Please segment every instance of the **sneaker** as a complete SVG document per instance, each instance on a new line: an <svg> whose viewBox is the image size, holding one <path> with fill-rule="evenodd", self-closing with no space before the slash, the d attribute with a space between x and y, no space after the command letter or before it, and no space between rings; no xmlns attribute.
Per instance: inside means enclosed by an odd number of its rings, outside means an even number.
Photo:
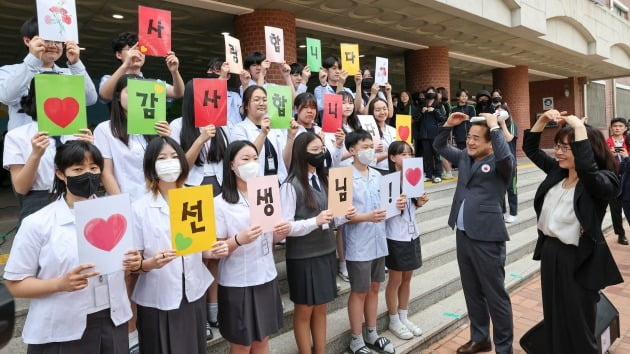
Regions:
<svg viewBox="0 0 630 354"><path fill-rule="evenodd" d="M402 322L409 330L414 336L420 336L422 335L422 331L421 328L409 320L407 319L406 321L402 321Z"/></svg>
<svg viewBox="0 0 630 354"><path fill-rule="evenodd" d="M208 341L213 339L213 332L211 326L209 322L206 322L206 340Z"/></svg>
<svg viewBox="0 0 630 354"><path fill-rule="evenodd" d="M451 173L453 172L447 172L442 174L442 179L445 180L449 180L454 178L453 174Z"/></svg>
<svg viewBox="0 0 630 354"><path fill-rule="evenodd" d="M430 181L431 181L431 177L425 176L424 180L425 182Z"/></svg>
<svg viewBox="0 0 630 354"><path fill-rule="evenodd" d="M139 345L140 344L135 344L129 348L129 354L140 354Z"/></svg>
<svg viewBox="0 0 630 354"><path fill-rule="evenodd" d="M343 281L348 282L349 282L349 277L347 271L343 272L339 271L338 274L338 275Z"/></svg>
<svg viewBox="0 0 630 354"><path fill-rule="evenodd" d="M443 180L439 177L435 177L432 179L433 183L441 183L442 181Z"/></svg>
<svg viewBox="0 0 630 354"><path fill-rule="evenodd" d="M395 328L390 324L388 328L393 333L399 338L404 340L408 340L414 337L413 333L404 325L402 324L396 328Z"/></svg>
<svg viewBox="0 0 630 354"><path fill-rule="evenodd" d="M507 223L512 223L516 222L517 218L516 216L508 214L504 216L504 221Z"/></svg>

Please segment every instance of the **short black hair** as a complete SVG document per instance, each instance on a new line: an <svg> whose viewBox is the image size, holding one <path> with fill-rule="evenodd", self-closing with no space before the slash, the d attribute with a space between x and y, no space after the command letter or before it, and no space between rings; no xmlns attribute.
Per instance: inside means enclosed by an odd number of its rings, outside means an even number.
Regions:
<svg viewBox="0 0 630 354"><path fill-rule="evenodd" d="M339 69L343 68L342 67L342 65L340 59L336 56L333 55L326 58L322 61L322 67L326 69L329 69L337 63Z"/></svg>
<svg viewBox="0 0 630 354"><path fill-rule="evenodd" d="M37 35L38 35L38 21L36 16L35 16L26 20L22 25L20 29L20 33L22 37L31 38L32 38Z"/></svg>
<svg viewBox="0 0 630 354"><path fill-rule="evenodd" d="M55 168L60 170L65 176L65 170L70 167L76 164L81 164L89 153L94 163L98 166L102 173L104 166L104 159L99 149L94 145L84 140L72 140L63 144L59 144L56 148L56 153L54 159ZM53 198L58 199L66 193L66 183L55 174L53 185Z"/></svg>
<svg viewBox="0 0 630 354"><path fill-rule="evenodd" d="M244 62L244 68L245 70L249 70L250 66L251 66L255 64L259 65L264 61L266 57L262 53L258 52L252 52L245 57Z"/></svg>
<svg viewBox="0 0 630 354"><path fill-rule="evenodd" d="M368 140L372 141L372 135L366 131L362 129L360 129L352 132L347 135L345 139L345 146L348 151L351 148L356 146L359 142L364 140Z"/></svg>
<svg viewBox="0 0 630 354"><path fill-rule="evenodd" d="M291 71L290 72L291 75L295 74L299 74L301 75L304 68L305 67L301 64L299 63L294 63L290 64Z"/></svg>
<svg viewBox="0 0 630 354"><path fill-rule="evenodd" d="M112 48L114 53L122 51L125 46L133 47L138 41L138 35L134 32L121 32L112 42Z"/></svg>
<svg viewBox="0 0 630 354"><path fill-rule="evenodd" d="M209 61L206 68L206 71L210 70L211 68L215 70L220 70L222 65L223 65L224 61L218 57L211 57Z"/></svg>
<svg viewBox="0 0 630 354"><path fill-rule="evenodd" d="M465 89L461 88L463 89L459 89L456 93L456 97L458 98L463 94L461 93L465 93L469 98L470 96L469 92Z"/></svg>
<svg viewBox="0 0 630 354"><path fill-rule="evenodd" d="M627 126L627 120L625 118L621 117L616 117L611 120L610 124L611 128L613 124L616 123L622 123Z"/></svg>

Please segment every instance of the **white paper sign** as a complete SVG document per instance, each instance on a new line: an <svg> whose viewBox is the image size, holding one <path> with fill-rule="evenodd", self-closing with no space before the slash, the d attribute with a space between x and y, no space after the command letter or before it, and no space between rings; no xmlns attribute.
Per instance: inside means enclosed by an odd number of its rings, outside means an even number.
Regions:
<svg viewBox="0 0 630 354"><path fill-rule="evenodd" d="M239 75L243 70L242 54L241 49L240 42L238 39L226 34L224 35L225 43L225 55L226 61L229 65L229 69L230 73Z"/></svg>
<svg viewBox="0 0 630 354"><path fill-rule="evenodd" d="M387 213L386 218L392 217L396 215L400 215L400 210L397 209L396 204L397 200L401 194L400 192L401 172L399 171L382 176L380 180L380 188L381 204L381 208L386 210Z"/></svg>
<svg viewBox="0 0 630 354"><path fill-rule="evenodd" d="M388 58L376 57L376 62L374 76L374 82L381 86L385 86L386 83L388 83Z"/></svg>
<svg viewBox="0 0 630 354"><path fill-rule="evenodd" d="M380 140L380 135L378 127L374 118L372 115L358 115L358 116L362 129L366 131L372 135L373 143L375 145L379 143L381 139Z"/></svg>
<svg viewBox="0 0 630 354"><path fill-rule="evenodd" d="M39 36L46 40L64 42L71 40L78 43L78 29L77 22L78 20L76 11L75 0L36 0L37 7L38 27Z"/></svg>
<svg viewBox="0 0 630 354"><path fill-rule="evenodd" d="M414 198L421 197L424 193L424 183L423 158L406 158L401 161L403 161L402 177L403 183L402 188L403 194L405 194L407 198Z"/></svg>
<svg viewBox="0 0 630 354"><path fill-rule="evenodd" d="M80 264L90 263L95 265L94 269L101 274L109 274L123 269L124 253L133 248L131 201L128 194L121 194L112 196L88 200L74 203L77 232L77 245Z"/></svg>
<svg viewBox="0 0 630 354"><path fill-rule="evenodd" d="M607 327L605 331L601 334L601 353L603 354L607 353L607 352L611 345L610 331L610 327Z"/></svg>
<svg viewBox="0 0 630 354"><path fill-rule="evenodd" d="M266 57L270 62L279 63L284 63L284 43L283 30L280 28L265 26Z"/></svg>

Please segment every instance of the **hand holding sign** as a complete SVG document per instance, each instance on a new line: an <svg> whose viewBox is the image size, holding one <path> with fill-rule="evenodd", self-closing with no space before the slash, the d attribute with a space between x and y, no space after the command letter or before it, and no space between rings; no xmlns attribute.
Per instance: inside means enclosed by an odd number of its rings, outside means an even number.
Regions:
<svg viewBox="0 0 630 354"><path fill-rule="evenodd" d="M171 226L171 234L173 247L176 251L178 256L199 252L210 249L216 241L216 237L212 185L203 185L198 187L180 188L169 190L169 203Z"/></svg>
<svg viewBox="0 0 630 354"><path fill-rule="evenodd" d="M138 6L138 27L139 49L142 54L152 56L159 56L166 57L171 50L171 13L170 11L141 6Z"/></svg>
<svg viewBox="0 0 630 354"><path fill-rule="evenodd" d="M58 136L79 133L80 129L87 129L87 120L85 100L85 94L84 77L81 75L59 75L37 74L35 78L36 103L38 115L38 130L47 132L51 136Z"/></svg>
<svg viewBox="0 0 630 354"><path fill-rule="evenodd" d="M340 43L341 59L341 65L347 73L355 73L360 70L359 59L359 49L358 44L352 44Z"/></svg>
<svg viewBox="0 0 630 354"><path fill-rule="evenodd" d="M402 191L408 198L412 198L421 197L424 193L423 168L423 158L407 158L403 160L403 182Z"/></svg>
<svg viewBox="0 0 630 354"><path fill-rule="evenodd" d="M319 72L321 68L322 61L321 52L321 42L319 39L309 38L307 36L306 40L307 60L307 64L312 72Z"/></svg>
<svg viewBox="0 0 630 354"><path fill-rule="evenodd" d="M166 121L166 88L164 83L151 80L135 79L129 79L127 88L128 96L128 101L127 130L128 134L141 134L156 135L155 122Z"/></svg>
<svg viewBox="0 0 630 354"><path fill-rule="evenodd" d="M280 28L265 26L266 52L266 56L269 61L277 63L285 63L284 54L284 41L283 30Z"/></svg>
<svg viewBox="0 0 630 354"><path fill-rule="evenodd" d="M209 125L222 126L227 125L227 81L220 79L193 79L194 103L195 127L204 127Z"/></svg>
<svg viewBox="0 0 630 354"><path fill-rule="evenodd" d="M333 216L342 216L347 214L349 208L352 207L353 189L353 171L351 166L345 167L333 168L329 170L328 195L328 209L333 212Z"/></svg>
<svg viewBox="0 0 630 354"><path fill-rule="evenodd" d="M371 115L358 115L359 121L363 129L372 135L373 143L375 147L381 142L379 129L377 125L373 116Z"/></svg>
<svg viewBox="0 0 630 354"><path fill-rule="evenodd" d="M376 62L374 76L374 82L380 86L385 86L388 81L388 58L376 57Z"/></svg>
<svg viewBox="0 0 630 354"><path fill-rule="evenodd" d="M255 226L259 224L262 228L262 232L268 232L275 231L274 226L282 222L282 217L280 201L280 194L278 184L278 177L275 175L251 178L247 181L248 201L250 208L251 224Z"/></svg>
<svg viewBox="0 0 630 354"><path fill-rule="evenodd" d="M293 104L291 88L287 86L275 85L271 86L268 86L267 112L271 121L271 129L289 129L291 126L291 122L293 119L293 114L292 110Z"/></svg>
<svg viewBox="0 0 630 354"><path fill-rule="evenodd" d="M322 131L325 132L329 132L334 133L338 131L342 126L343 122L343 104L341 95L333 94L324 94L324 101L323 120Z"/></svg>

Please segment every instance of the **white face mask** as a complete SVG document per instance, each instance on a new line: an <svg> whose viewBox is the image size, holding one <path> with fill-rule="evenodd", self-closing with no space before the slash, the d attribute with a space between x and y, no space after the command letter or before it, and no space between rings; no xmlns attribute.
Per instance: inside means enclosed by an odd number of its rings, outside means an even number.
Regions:
<svg viewBox="0 0 630 354"><path fill-rule="evenodd" d="M237 167L239 177L245 181L258 176L259 170L259 164L257 161L253 161L248 163L241 165Z"/></svg>
<svg viewBox="0 0 630 354"><path fill-rule="evenodd" d="M181 167L179 159L176 158L172 159L157 160L155 164L155 168L159 179L165 182L175 182L181 174Z"/></svg>
<svg viewBox="0 0 630 354"><path fill-rule="evenodd" d="M362 150L358 151L357 153L359 161L363 164L368 165L374 160L375 154L375 150L372 148L364 150Z"/></svg>

